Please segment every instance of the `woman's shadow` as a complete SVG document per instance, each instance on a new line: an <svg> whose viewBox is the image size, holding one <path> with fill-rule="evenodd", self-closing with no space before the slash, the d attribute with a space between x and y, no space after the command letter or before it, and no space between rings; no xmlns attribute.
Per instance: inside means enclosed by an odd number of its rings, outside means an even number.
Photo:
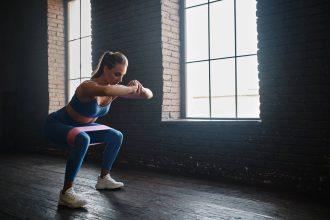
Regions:
<svg viewBox="0 0 330 220"><path fill-rule="evenodd" d="M126 190L123 188L120 188L116 189L98 190L98 191L102 196L105 200L106 199L109 206L116 214L115 218L118 219L138 219L139 213L143 211L142 210L134 205L130 204L132 202L128 202L130 199L128 194L127 196Z"/></svg>
<svg viewBox="0 0 330 220"><path fill-rule="evenodd" d="M55 219L67 219L84 218L82 219L87 218L88 210L88 209L83 207L81 208L77 208L73 209L65 206L58 205L57 208L56 212Z"/></svg>

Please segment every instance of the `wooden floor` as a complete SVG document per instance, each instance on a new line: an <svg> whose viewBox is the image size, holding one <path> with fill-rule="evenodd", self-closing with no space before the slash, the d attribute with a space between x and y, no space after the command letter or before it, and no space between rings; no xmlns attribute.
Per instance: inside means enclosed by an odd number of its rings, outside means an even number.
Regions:
<svg viewBox="0 0 330 220"><path fill-rule="evenodd" d="M112 191L96 191L94 187L99 170L97 166L87 162L84 165L78 175L75 188L77 192L81 193L88 198L89 202L85 209L73 210L57 206L58 195L63 179L65 163L63 159L40 155L6 155L0 155L1 176L0 181L0 219L77 219L189 219L295 219L299 220L308 219L314 220L325 219L330 219L330 211L326 205L317 203L301 196L296 196L267 191L253 187L235 186L197 179L177 177L151 172L115 168L112 173L115 179L122 180L125 184L124 189Z"/></svg>

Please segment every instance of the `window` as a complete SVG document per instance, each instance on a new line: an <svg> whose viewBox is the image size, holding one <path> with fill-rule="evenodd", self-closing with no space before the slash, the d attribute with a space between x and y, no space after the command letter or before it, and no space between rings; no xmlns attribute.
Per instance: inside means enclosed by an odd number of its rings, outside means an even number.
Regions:
<svg viewBox="0 0 330 220"><path fill-rule="evenodd" d="M185 58L186 100L186 118L233 119L242 119L259 118L259 90L257 50L256 0L185 0Z"/></svg>
<svg viewBox="0 0 330 220"><path fill-rule="evenodd" d="M90 0L72 0L68 2L68 89L68 95L69 101L73 95L75 90L80 83L86 79L90 79L92 71L91 43L91 9Z"/></svg>

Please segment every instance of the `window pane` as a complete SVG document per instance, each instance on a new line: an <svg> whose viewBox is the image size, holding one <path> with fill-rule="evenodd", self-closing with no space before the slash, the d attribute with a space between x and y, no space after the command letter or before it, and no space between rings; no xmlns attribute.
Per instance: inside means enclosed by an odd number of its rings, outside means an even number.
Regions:
<svg viewBox="0 0 330 220"><path fill-rule="evenodd" d="M232 117L230 118L236 117L235 100L235 61L233 57L228 59L223 59L219 60L211 61L211 89L212 117L216 117L221 118Z"/></svg>
<svg viewBox="0 0 330 220"><path fill-rule="evenodd" d="M80 79L76 80L69 80L69 99L70 101L76 89L79 85L80 83Z"/></svg>
<svg viewBox="0 0 330 220"><path fill-rule="evenodd" d="M81 18L81 37L82 37L86 36L91 35L91 7L90 0L81 0L81 12L83 16Z"/></svg>
<svg viewBox="0 0 330 220"><path fill-rule="evenodd" d="M91 79L89 78L91 77L82 77L81 80L81 82L83 82Z"/></svg>
<svg viewBox="0 0 330 220"><path fill-rule="evenodd" d="M258 65L257 56L256 56L241 57L237 58L237 83L238 91L237 89L238 95L238 117L254 117L259 118L259 90L258 69Z"/></svg>
<svg viewBox="0 0 330 220"><path fill-rule="evenodd" d="M68 12L69 22L68 26L69 32L69 40L75 39L79 38L80 34L80 1L78 0L68 1Z"/></svg>
<svg viewBox="0 0 330 220"><path fill-rule="evenodd" d="M203 62L191 63L186 65L186 84L187 88L186 90L187 108L186 112L187 117L209 117L209 73L208 60L207 62Z"/></svg>
<svg viewBox="0 0 330 220"><path fill-rule="evenodd" d="M224 0L210 4L210 46L211 58L216 58L234 56L235 54L235 40L234 17L234 0Z"/></svg>
<svg viewBox="0 0 330 220"><path fill-rule="evenodd" d="M92 67L91 50L91 37L89 37L81 39L81 69L81 76L84 77L90 77L92 72Z"/></svg>
<svg viewBox="0 0 330 220"><path fill-rule="evenodd" d="M240 55L249 54L253 54L257 53L257 35L256 12L256 0L237 0L236 6L237 24L237 54Z"/></svg>
<svg viewBox="0 0 330 220"><path fill-rule="evenodd" d="M207 0L185 0L185 6L188 7L201 4L206 3L209 1Z"/></svg>
<svg viewBox="0 0 330 220"><path fill-rule="evenodd" d="M205 6L200 6L192 8L186 10L186 62L208 59L208 10L207 5L203 5Z"/></svg>
<svg viewBox="0 0 330 220"><path fill-rule="evenodd" d="M80 45L79 40L76 40L69 42L69 79L75 78L79 78L80 76Z"/></svg>

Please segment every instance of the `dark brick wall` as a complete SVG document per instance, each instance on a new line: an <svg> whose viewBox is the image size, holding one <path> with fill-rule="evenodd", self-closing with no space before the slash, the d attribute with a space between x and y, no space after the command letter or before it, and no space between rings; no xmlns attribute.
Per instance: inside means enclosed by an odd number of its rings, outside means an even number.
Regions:
<svg viewBox="0 0 330 220"><path fill-rule="evenodd" d="M0 53L1 75L2 80L0 82L0 124L1 150L9 147L7 135L14 131L14 126L10 124L9 117L14 122L16 122L15 114L11 114L11 109L15 106L13 102L10 101L10 97L15 97L16 91L16 74L17 76L16 70L17 66L15 63L17 59L17 53L14 52L19 49L17 42L18 35L17 32L17 28L19 24L18 19L18 12L14 10L16 9L13 4L7 4L0 7L1 12L0 15L0 23L4 30L0 38L0 48L2 52ZM6 148L4 144L4 143L6 143Z"/></svg>
<svg viewBox="0 0 330 220"><path fill-rule="evenodd" d="M8 6L8 15L4 16L2 21L8 28L3 43L7 55L4 59L5 66L4 71L3 92L1 92L1 101L2 105L1 112L1 121L4 126L1 133L3 136L2 149L11 150L26 150L31 151L43 149L45 144L49 145L44 138L42 132L45 119L48 114L64 106L65 102L65 48L64 9L62 0L50 0L46 1L36 0L32 0L28 4L24 1L18 1Z"/></svg>
<svg viewBox="0 0 330 220"><path fill-rule="evenodd" d="M162 98L162 76L161 47L161 31L160 26L161 22L160 7L160 2L156 1L148 1L138 4L134 1L92 1L92 46L93 66L95 67L101 54L106 50L117 51L123 52L129 59L129 65L127 75L124 80L124 84L133 79L139 79L142 83L151 87L155 92L156 98L150 101L140 100L120 100L113 104L113 108L111 112L116 111L124 113L118 114L115 118L116 121L125 123L126 120L140 121L144 123L152 124L156 121L160 121L161 106ZM143 117L148 114L148 118ZM129 113L134 111L134 114Z"/></svg>
<svg viewBox="0 0 330 220"><path fill-rule="evenodd" d="M257 7L259 42L259 57L261 108L261 123L257 122L232 121L226 122L162 122L161 118L169 114L164 112L166 103L173 103L164 101L166 97L174 97L178 95L169 96L164 88L169 87L163 80L171 79L165 67L164 63L171 60L164 51L164 45L170 39L163 37L167 34L175 37L175 30L165 25L166 18L171 18L169 14L163 12L165 8L172 8L173 20L177 20L175 16L178 2L170 0L158 1L148 0L138 4L134 1L92 1L93 51L94 67L101 52L108 49L124 51L130 61L127 80L136 78L154 91L155 97L151 100L119 100L113 104L110 114L100 121L123 131L126 136L120 156L120 162L127 165L146 167L177 173L189 174L211 178L231 180L294 189L316 193L329 193L329 116L328 112L329 86L329 21L328 17L329 3L325 1L309 1L305 0L295 1L259 1ZM176 111L175 106L168 109Z"/></svg>
<svg viewBox="0 0 330 220"><path fill-rule="evenodd" d="M273 178L282 179L301 187L307 186L313 190L329 190L328 186L329 182L329 125L330 124L328 111L329 105L329 84L330 80L329 69L329 17L327 12L330 8L329 1L299 1L281 1L276 4L263 1L258 2L258 15L259 49L258 56L259 60L261 101L262 133L263 141L260 146L270 148L274 158L269 162L275 172Z"/></svg>
<svg viewBox="0 0 330 220"><path fill-rule="evenodd" d="M1 38L1 45L5 48L2 51L2 62L4 62L4 67L1 72L2 77L1 84L2 87L1 98L2 107L0 113L1 117L3 140L1 143L1 149L16 150L32 150L38 148L43 142L40 132L43 120L48 110L47 69L47 59L46 16L46 5L44 1L39 0L29 1L29 3L22 1L8 2L5 7L4 14L1 12L1 24L4 24L3 38Z"/></svg>

